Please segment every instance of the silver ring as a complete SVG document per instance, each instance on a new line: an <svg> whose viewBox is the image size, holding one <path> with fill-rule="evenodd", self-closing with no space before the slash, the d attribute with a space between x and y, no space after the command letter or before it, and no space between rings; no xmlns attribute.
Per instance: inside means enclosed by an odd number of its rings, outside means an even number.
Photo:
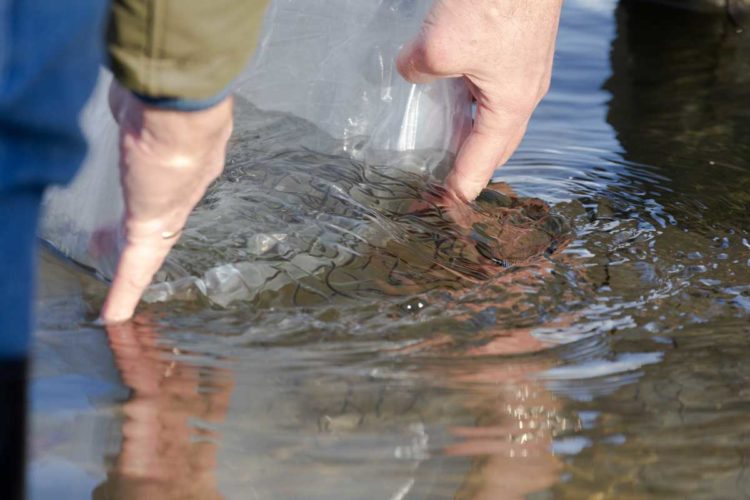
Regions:
<svg viewBox="0 0 750 500"><path fill-rule="evenodd" d="M165 231L161 233L161 237L164 239L172 239L180 235L183 229L179 229L175 231Z"/></svg>

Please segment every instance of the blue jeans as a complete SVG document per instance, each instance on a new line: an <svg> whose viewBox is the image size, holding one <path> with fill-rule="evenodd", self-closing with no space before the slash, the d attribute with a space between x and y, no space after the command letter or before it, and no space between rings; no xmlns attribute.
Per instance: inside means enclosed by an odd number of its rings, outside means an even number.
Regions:
<svg viewBox="0 0 750 500"><path fill-rule="evenodd" d="M108 0L0 0L0 359L24 357L27 353L31 328L31 299L33 287L34 243L41 194L47 185L67 182L72 178L85 155L85 142L78 124L78 116L95 83L103 52L104 21L108 6Z"/></svg>
<svg viewBox="0 0 750 500"><path fill-rule="evenodd" d="M35 237L42 193L48 184L69 182L85 155L85 142L78 124L78 114L93 88L103 53L104 18L108 7L108 0L0 0L0 463L5 464L0 470L3 498L16 499L24 496L25 386L26 364L32 328L32 303L36 244Z"/></svg>

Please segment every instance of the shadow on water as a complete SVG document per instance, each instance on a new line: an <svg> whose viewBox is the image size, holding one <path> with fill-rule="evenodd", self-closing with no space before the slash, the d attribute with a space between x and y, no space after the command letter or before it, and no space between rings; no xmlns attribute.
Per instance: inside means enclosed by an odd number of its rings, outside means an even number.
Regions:
<svg viewBox="0 0 750 500"><path fill-rule="evenodd" d="M617 136L625 151L624 158L635 163L651 165L660 173L670 179L670 192L659 196L670 209L703 221L704 226L733 224L740 228L747 228L750 197L750 44L749 36L722 14L710 14L663 7L640 1L629 1L622 4L616 11L617 36L612 45L613 75L604 86L612 95L607 119L617 132Z"/></svg>
<svg viewBox="0 0 750 500"><path fill-rule="evenodd" d="M254 164L241 159L254 153L242 149L228 169L229 182L217 184L193 220L152 298L170 298L145 307L134 323L105 330L91 322L103 295L102 283L46 252L42 259L39 330L33 366L29 490L31 498L431 498L736 498L750 494L746 471L749 403L750 234L748 224L750 77L750 40L724 18L631 2L621 3L566 1L552 91L540 108L516 157L497 174L520 195L501 192L463 217L416 204L413 186L430 186L424 175L394 183L393 171L303 150L271 153ZM545 252L561 231L544 231L529 196L545 199L556 218L573 228L551 252ZM548 235L522 246L526 259L509 258L508 248L491 243L522 240L523 234ZM491 228L533 229L505 239ZM240 269L209 279L225 263L242 263Z"/></svg>
<svg viewBox="0 0 750 500"><path fill-rule="evenodd" d="M610 288L615 291L631 284L650 296L634 316L637 327L616 335L614 351L642 349L650 342L661 342L665 350L663 361L650 367L640 380L604 397L576 394L571 408L596 416L596 423L580 433L595 443L568 462L566 481L554 489L560 496L574 498L597 494L609 497L740 498L750 494L747 465L750 449L746 440L749 403L747 342L750 331L750 247L749 238L750 176L750 37L724 16L670 8L637 1L621 2L615 13L617 32L611 48L612 74L603 87L611 94L607 117L617 134L628 167L629 186L611 186L611 198L619 199L619 218L640 212L640 224L650 224L658 230L645 246L630 242L610 254L613 262L624 259L638 260L637 277L618 276L610 265Z"/></svg>

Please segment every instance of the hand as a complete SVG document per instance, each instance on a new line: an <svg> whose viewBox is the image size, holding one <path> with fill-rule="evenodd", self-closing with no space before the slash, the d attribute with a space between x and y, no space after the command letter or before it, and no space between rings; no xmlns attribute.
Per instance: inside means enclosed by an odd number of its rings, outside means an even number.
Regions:
<svg viewBox="0 0 750 500"><path fill-rule="evenodd" d="M557 30L562 0L437 0L417 37L404 47L398 57L397 66L404 78L415 83L427 83L437 78L463 77L476 102L477 109L473 130L461 147L453 169L446 179L446 186L461 198L474 199L489 181L496 167L506 162L521 141L532 113L549 88Z"/></svg>
<svg viewBox="0 0 750 500"><path fill-rule="evenodd" d="M110 91L110 103L113 114L120 126L120 172L125 204L125 211L123 225L125 242L110 290L101 312L101 319L106 322L125 321L131 317L143 292L177 240L189 214L204 194L208 186L222 172L226 150L226 145L232 130L232 105L231 97L206 110L186 112L159 109L146 105L132 94L115 83Z"/></svg>

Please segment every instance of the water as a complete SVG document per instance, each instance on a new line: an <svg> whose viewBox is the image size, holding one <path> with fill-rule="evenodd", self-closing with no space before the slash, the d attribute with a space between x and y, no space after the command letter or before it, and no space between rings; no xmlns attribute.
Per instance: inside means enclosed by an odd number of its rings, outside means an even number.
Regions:
<svg viewBox="0 0 750 500"><path fill-rule="evenodd" d="M448 168L452 158L437 150L401 152L367 151L367 161L352 158L336 149L338 143L306 122L281 113L262 113L242 100L236 108L239 123L229 148L226 170L195 209L164 270L155 278L158 283L145 297L147 301L202 299L215 306L247 309L355 302L354 308L393 297L425 296L444 290L467 290L469 284L493 281L513 266L531 265L543 255L553 255L571 239L571 229L563 216L553 212L542 200L517 196L506 183L491 184L472 205L461 202L445 203L446 191L433 179ZM338 154L305 149L307 143Z"/></svg>
<svg viewBox="0 0 750 500"><path fill-rule="evenodd" d="M164 279L201 274L234 252L247 261L279 263L279 256L316 254L322 263L343 259L339 268L369 282L328 296L295 294L288 287L256 294L250 286L224 305L186 286L182 299L148 305L134 324L106 331L92 323L105 289L90 275L46 252L41 258L40 323L34 357L29 476L31 498L415 498L735 498L749 496L750 366L746 347L750 332L750 148L750 38L723 20L643 6L577 0L566 2L552 91L537 112L519 152L496 176L522 197L542 198L574 229L555 252L542 244L524 247L524 257L505 264L479 252L472 224L444 224L439 218L397 219L386 233L373 233L386 218L370 196L334 198L319 211L338 218L303 218L276 244L240 239L237 245L200 245L202 233L230 240L244 228L208 223L211 204L194 219L195 234L188 235ZM322 172L362 172L363 166L301 153L283 161L327 165ZM372 256L380 265L397 258L394 286L355 263ZM450 234L456 253L436 254L424 235ZM301 215L282 210L265 219L272 237L281 217ZM507 219L480 220L491 228L515 227ZM540 237L539 227L526 218L515 224ZM414 209L407 194L396 206L402 216ZM387 248L389 234L400 235L408 244ZM402 190L429 182L415 178L396 184ZM259 225L264 214L254 210L243 214ZM445 266L422 266L427 254ZM241 185L254 171L239 168ZM259 206L259 190L244 208Z"/></svg>

